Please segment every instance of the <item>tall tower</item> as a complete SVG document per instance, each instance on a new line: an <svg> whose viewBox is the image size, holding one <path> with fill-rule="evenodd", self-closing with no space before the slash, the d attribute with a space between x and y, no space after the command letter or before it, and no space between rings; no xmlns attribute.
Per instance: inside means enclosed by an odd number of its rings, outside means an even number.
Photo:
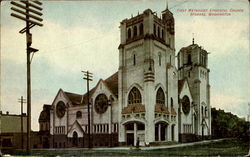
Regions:
<svg viewBox="0 0 250 157"><path fill-rule="evenodd" d="M198 45L194 43L194 38L193 43L187 47L183 47L179 52L177 56L178 58L178 70L179 80L187 79L190 87L190 89L193 99L192 105L195 110L193 116L194 130L194 134L200 137L205 137L211 135L211 113L210 98L210 94L209 73L210 71L207 65L208 61L208 52Z"/></svg>
<svg viewBox="0 0 250 157"><path fill-rule="evenodd" d="M175 67L175 45L174 18L172 13L167 9L162 12L162 18L159 18L156 13L149 9L146 9L143 13L129 19L124 19L120 24L121 38L119 49L119 86L118 90L119 94L119 140L120 144L129 145L135 145L138 141L140 145L149 144L160 141L178 141L178 136L177 113L178 105L177 92L178 94L177 80L178 82L177 70Z"/></svg>

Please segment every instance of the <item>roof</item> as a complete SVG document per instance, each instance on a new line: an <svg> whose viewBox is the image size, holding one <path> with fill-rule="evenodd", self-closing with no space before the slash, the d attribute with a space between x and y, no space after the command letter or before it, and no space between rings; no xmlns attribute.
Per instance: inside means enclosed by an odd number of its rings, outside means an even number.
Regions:
<svg viewBox="0 0 250 157"><path fill-rule="evenodd" d="M108 78L104 81L113 94L117 97L118 97L118 72L115 73Z"/></svg>
<svg viewBox="0 0 250 157"><path fill-rule="evenodd" d="M171 115L177 115L177 114L174 108L171 108Z"/></svg>
<svg viewBox="0 0 250 157"><path fill-rule="evenodd" d="M64 92L72 103L73 105L77 105L81 104L82 96L83 95L68 92Z"/></svg>
<svg viewBox="0 0 250 157"><path fill-rule="evenodd" d="M182 47L180 51L185 50L190 50L196 47L200 47L199 46L198 44L191 44L191 45L184 47Z"/></svg>
<svg viewBox="0 0 250 157"><path fill-rule="evenodd" d="M40 114L39 118L39 122L45 122L48 121L46 122L50 121L50 115L51 105L45 104L44 103L43 110Z"/></svg>
<svg viewBox="0 0 250 157"><path fill-rule="evenodd" d="M185 82L185 79L181 79L183 80L178 80L178 93L179 95L181 91Z"/></svg>
<svg viewBox="0 0 250 157"><path fill-rule="evenodd" d="M136 113L145 112L145 105L139 104L130 104L122 110L122 114Z"/></svg>
<svg viewBox="0 0 250 157"><path fill-rule="evenodd" d="M118 72L116 72L105 80L104 81L105 84L112 93L117 97L118 97ZM82 95L68 92L64 92L69 99L72 103L74 105L88 104L87 103L87 92L83 95ZM91 98L91 97L95 91L97 87L98 83L95 87L90 90L89 94L90 98Z"/></svg>
<svg viewBox="0 0 250 157"><path fill-rule="evenodd" d="M156 104L155 107L155 112L162 113L164 113L169 114L170 112L169 113L168 109L165 105L161 104Z"/></svg>

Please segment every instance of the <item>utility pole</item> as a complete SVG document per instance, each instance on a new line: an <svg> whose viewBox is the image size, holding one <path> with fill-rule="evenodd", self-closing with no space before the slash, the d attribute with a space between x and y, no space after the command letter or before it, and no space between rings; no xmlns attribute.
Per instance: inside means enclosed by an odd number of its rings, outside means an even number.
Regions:
<svg viewBox="0 0 250 157"><path fill-rule="evenodd" d="M22 98L24 97L22 95L20 100L19 98L18 101L19 102L21 103L21 145L23 150L24 141L23 140L23 103L27 103L25 101L27 100Z"/></svg>
<svg viewBox="0 0 250 157"><path fill-rule="evenodd" d="M91 132L90 127L90 104L89 100L90 102L89 95L89 81L92 81L93 73L91 73L88 71L81 71L84 73L84 77L83 79L87 81L87 97L88 113L88 148L92 148L92 144L90 136L90 130Z"/></svg>
<svg viewBox="0 0 250 157"><path fill-rule="evenodd" d="M26 27L18 32L22 34L26 32L26 42L27 50L26 48L27 58L27 148L26 148L29 155L31 149L31 145L30 141L31 135L31 68L30 66L34 53L38 51L39 50L31 47L32 41L32 34L30 33L30 29L36 25L40 26L44 26L39 22L43 21L43 19L37 16L41 16L43 15L40 11L43 9L40 7L42 3L36 0L28 1L30 0L22 0L20 1L13 1L9 2L15 7L11 7L11 9L16 13L11 13L11 16L17 18L26 22ZM30 56L32 52L32 57L30 57ZM20 14L15 14L18 13ZM20 16L23 15L25 16Z"/></svg>

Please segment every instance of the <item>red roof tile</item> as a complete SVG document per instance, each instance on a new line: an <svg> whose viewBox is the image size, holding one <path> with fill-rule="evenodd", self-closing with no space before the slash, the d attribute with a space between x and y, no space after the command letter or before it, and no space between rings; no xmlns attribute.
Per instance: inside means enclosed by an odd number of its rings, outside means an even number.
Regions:
<svg viewBox="0 0 250 157"><path fill-rule="evenodd" d="M155 107L155 112L162 113L169 114L168 108L166 106L162 104L156 104Z"/></svg>
<svg viewBox="0 0 250 157"><path fill-rule="evenodd" d="M171 115L177 115L177 114L174 108L171 108Z"/></svg>
<svg viewBox="0 0 250 157"><path fill-rule="evenodd" d="M122 114L135 113L145 112L145 106L141 104L131 104L129 105L122 110Z"/></svg>

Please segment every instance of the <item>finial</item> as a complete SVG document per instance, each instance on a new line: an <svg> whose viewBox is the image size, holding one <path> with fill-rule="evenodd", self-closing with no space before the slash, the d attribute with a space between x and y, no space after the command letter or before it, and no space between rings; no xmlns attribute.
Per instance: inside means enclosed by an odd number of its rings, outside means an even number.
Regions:
<svg viewBox="0 0 250 157"><path fill-rule="evenodd" d="M138 10L138 14L139 16L139 12Z"/></svg>
<svg viewBox="0 0 250 157"><path fill-rule="evenodd" d="M166 10L168 10L168 0L166 0Z"/></svg>
<svg viewBox="0 0 250 157"><path fill-rule="evenodd" d="M192 33L193 36L192 41L193 46L194 44L194 33Z"/></svg>

